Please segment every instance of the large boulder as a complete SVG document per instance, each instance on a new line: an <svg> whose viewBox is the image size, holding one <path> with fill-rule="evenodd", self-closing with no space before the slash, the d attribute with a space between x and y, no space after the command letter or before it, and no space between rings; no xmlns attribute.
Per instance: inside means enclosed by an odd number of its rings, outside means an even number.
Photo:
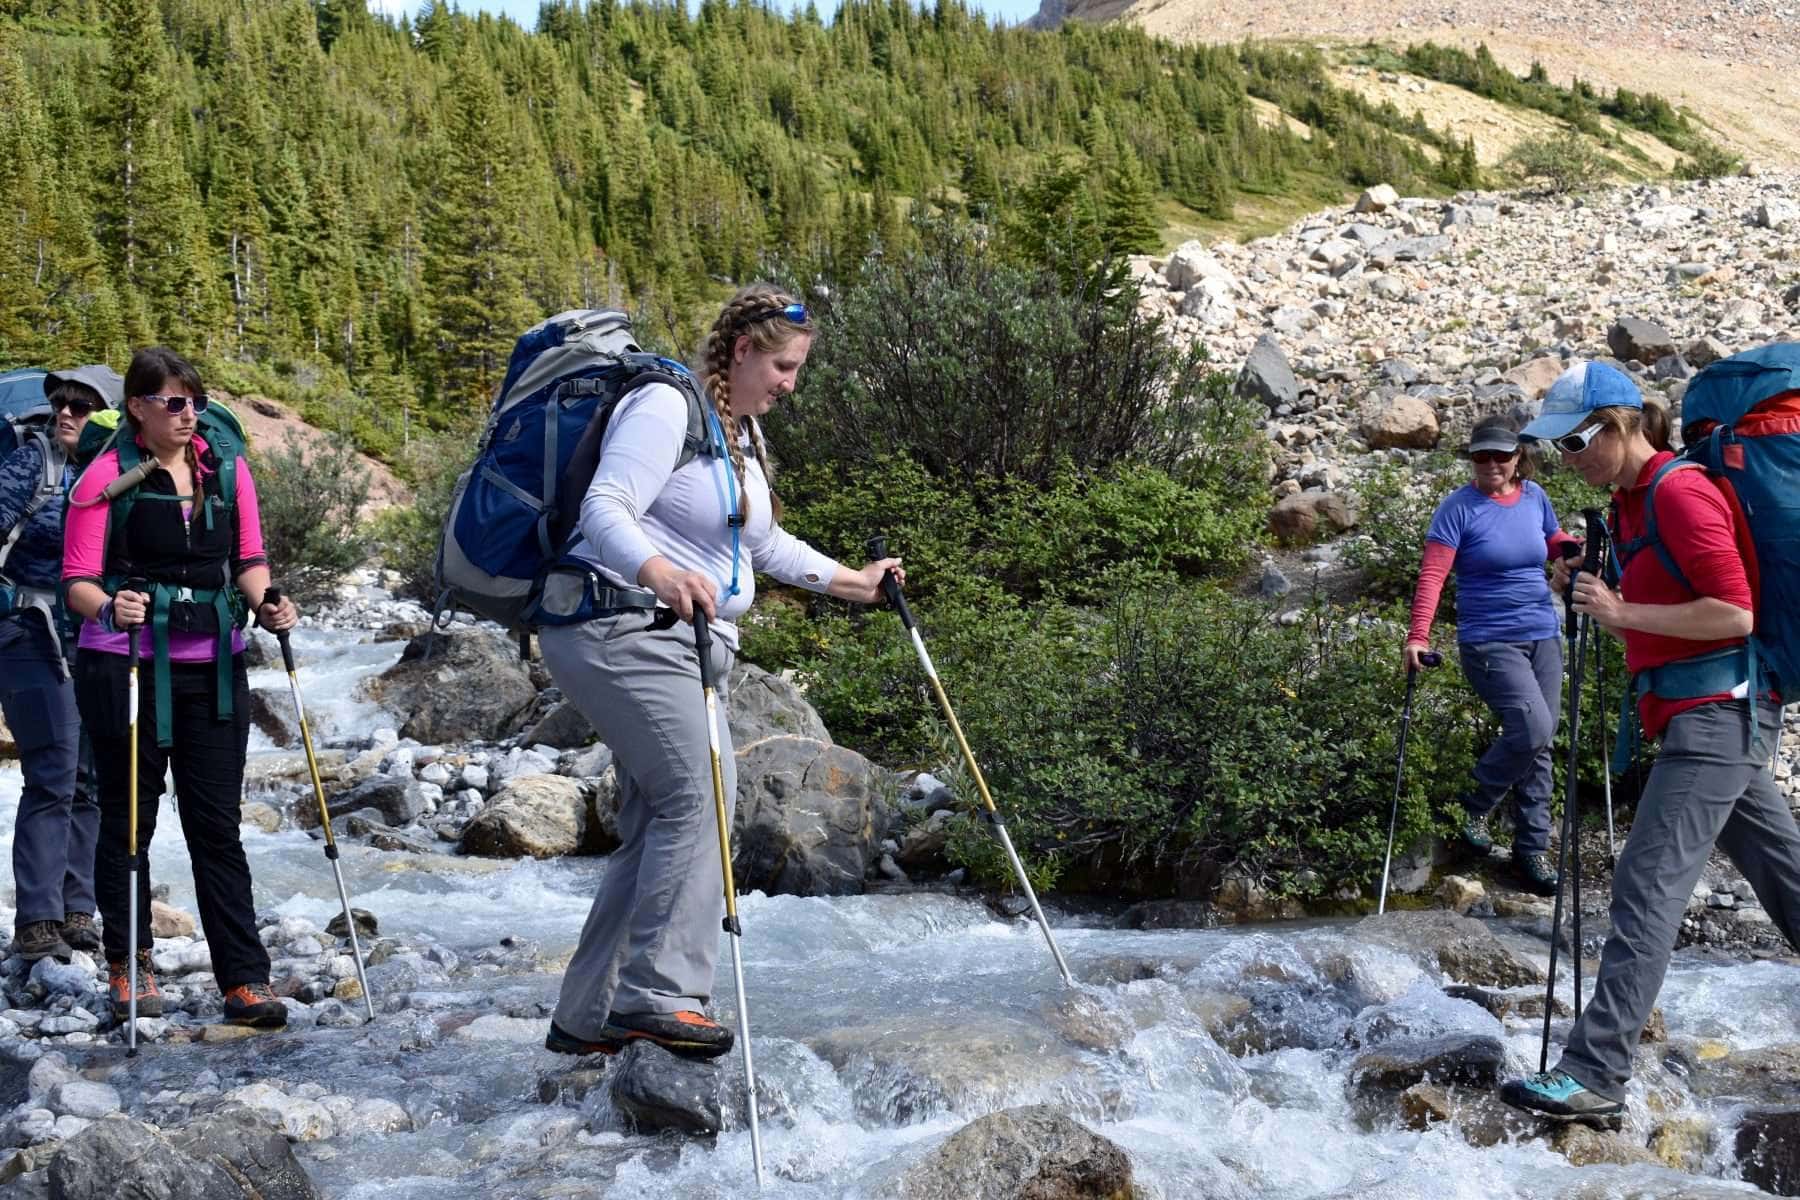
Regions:
<svg viewBox="0 0 1800 1200"><path fill-rule="evenodd" d="M1342 532L1355 526L1356 517L1348 501L1336 492L1306 491L1283 497L1272 508L1268 522L1269 531L1284 545L1306 545L1322 534Z"/></svg>
<svg viewBox="0 0 1800 1200"><path fill-rule="evenodd" d="M1398 192L1389 184L1378 184L1361 193L1352 210L1357 213L1379 213L1384 212L1398 204L1399 200Z"/></svg>
<svg viewBox="0 0 1800 1200"><path fill-rule="evenodd" d="M1121 1148L1052 1107L1041 1105L1009 1109L983 1116L958 1130L909 1169L885 1194L898 1200L1128 1200L1140 1195L1134 1184L1132 1162Z"/></svg>
<svg viewBox="0 0 1800 1200"><path fill-rule="evenodd" d="M1754 1109L1745 1113L1736 1135L1734 1151L1743 1179L1770 1193L1786 1196L1800 1196L1800 1106L1789 1105L1776 1108Z"/></svg>
<svg viewBox="0 0 1800 1200"><path fill-rule="evenodd" d="M1169 259L1163 273L1168 286L1172 291L1185 293L1207 280L1215 280L1236 289L1237 281L1231 270L1222 263L1200 241L1188 241L1176 249Z"/></svg>
<svg viewBox="0 0 1800 1200"><path fill-rule="evenodd" d="M1538 966L1510 952L1481 921L1445 911L1393 912L1369 917L1352 927L1353 936L1404 952L1428 969L1438 969L1455 981L1486 987L1513 987L1543 982L1544 974Z"/></svg>
<svg viewBox="0 0 1800 1200"><path fill-rule="evenodd" d="M368 809L379 813L382 821L389 826L400 827L414 822L425 813L425 794L419 783L409 777L378 775L364 780L347 790L328 796L327 806L332 820ZM316 801L297 803L294 808L294 819L301 828L315 828L320 823Z"/></svg>
<svg viewBox="0 0 1800 1200"><path fill-rule="evenodd" d="M736 750L737 794L733 831L733 858L737 884L747 890L761 890L769 894L838 895L861 893L867 871L877 853L878 768L854 751L809 737L780 734L742 745Z"/></svg>
<svg viewBox="0 0 1800 1200"><path fill-rule="evenodd" d="M1273 335L1265 334L1257 340L1236 379L1237 394L1259 400L1272 409L1294 403L1299 397L1299 384L1279 343Z"/></svg>
<svg viewBox="0 0 1800 1200"><path fill-rule="evenodd" d="M1625 317L1617 321L1609 330L1607 336L1608 347L1614 357L1625 362L1635 361L1649 366L1666 356L1677 354L1678 349L1671 335L1659 325L1639 318Z"/></svg>
<svg viewBox="0 0 1800 1200"><path fill-rule="evenodd" d="M592 726L572 701L564 700L555 705L544 717L533 724L524 735L524 743L529 746L547 745L557 749L576 749L584 747L595 741L597 735Z"/></svg>
<svg viewBox="0 0 1800 1200"><path fill-rule="evenodd" d="M1361 435L1372 449L1402 448L1409 449L1430 449L1436 445L1439 437L1439 424L1436 413L1429 403L1413 396L1399 395L1384 402L1372 401L1365 405L1359 414Z"/></svg>
<svg viewBox="0 0 1800 1200"><path fill-rule="evenodd" d="M532 774L514 778L464 828L459 846L464 854L498 857L552 858L570 854L605 854L619 846L616 823L616 776L610 771L597 783L551 774Z"/></svg>
<svg viewBox="0 0 1800 1200"><path fill-rule="evenodd" d="M153 1127L122 1116L111 1116L95 1122L64 1143L47 1168L50 1200L114 1200L126 1196L134 1200L242 1200L256 1193L241 1187L225 1169L209 1161L198 1161L182 1152Z"/></svg>
<svg viewBox="0 0 1800 1200"><path fill-rule="evenodd" d="M245 1196L263 1200L317 1200L322 1194L297 1160L286 1136L275 1130L248 1109L234 1105L199 1119L169 1135L170 1144L197 1163L222 1171L238 1182Z"/></svg>
<svg viewBox="0 0 1800 1200"><path fill-rule="evenodd" d="M497 740L515 732L519 720L538 695L526 664L519 660L517 647L499 634L482 628L458 628L445 632L430 632L410 640L398 663L366 684L367 696L402 718L401 735L428 745Z"/></svg>
<svg viewBox="0 0 1800 1200"><path fill-rule="evenodd" d="M300 746L301 740L297 721L290 694L271 688L250 688L249 697L249 712L251 723L264 733L275 747L284 748ZM316 741L321 733L315 726L311 730ZM317 717L316 713L312 719L316 727Z"/></svg>
<svg viewBox="0 0 1800 1200"><path fill-rule="evenodd" d="M1351 1063L1350 1086L1358 1096L1396 1096L1422 1082L1442 1085L1460 1084L1492 1088L1506 1062L1505 1046L1496 1038L1480 1034L1456 1033L1438 1037L1392 1039L1362 1053Z"/></svg>
<svg viewBox="0 0 1800 1200"><path fill-rule="evenodd" d="M774 735L789 734L829 744L833 741L821 719L794 683L741 660L734 666L729 679L727 717L734 745L741 747Z"/></svg>

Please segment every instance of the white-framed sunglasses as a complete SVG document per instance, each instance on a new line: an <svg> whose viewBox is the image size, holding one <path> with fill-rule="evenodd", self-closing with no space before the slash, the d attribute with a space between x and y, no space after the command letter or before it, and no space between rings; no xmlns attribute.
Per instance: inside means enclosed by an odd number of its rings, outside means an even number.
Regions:
<svg viewBox="0 0 1800 1200"><path fill-rule="evenodd" d="M1557 438L1551 439L1552 445L1562 452L1573 455L1579 454L1585 451L1593 440L1608 426L1603 422L1597 422Z"/></svg>

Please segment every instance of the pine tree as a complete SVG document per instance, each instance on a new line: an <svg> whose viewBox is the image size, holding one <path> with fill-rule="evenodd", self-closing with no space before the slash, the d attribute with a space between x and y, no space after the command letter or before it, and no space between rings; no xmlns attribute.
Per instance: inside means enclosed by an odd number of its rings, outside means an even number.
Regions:
<svg viewBox="0 0 1800 1200"><path fill-rule="evenodd" d="M1155 198L1139 164L1133 158L1124 162L1109 174L1104 199L1104 214L1100 230L1102 242L1107 252L1115 254L1142 254L1154 252L1161 245L1161 225L1156 213Z"/></svg>

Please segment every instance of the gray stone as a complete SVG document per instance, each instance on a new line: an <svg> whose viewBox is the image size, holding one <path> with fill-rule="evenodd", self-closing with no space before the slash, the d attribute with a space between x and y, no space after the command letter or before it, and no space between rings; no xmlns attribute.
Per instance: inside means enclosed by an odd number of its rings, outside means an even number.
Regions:
<svg viewBox="0 0 1800 1200"><path fill-rule="evenodd" d="M1616 322L1607 333L1607 344L1614 357L1625 362L1638 362L1648 366L1665 356L1677 353L1677 348L1668 332L1654 322L1627 316Z"/></svg>
<svg viewBox="0 0 1800 1200"><path fill-rule="evenodd" d="M878 793L878 769L856 752L804 736L774 735L737 749L737 798L733 824L733 860L737 883L742 889L803 896L857 894L863 890L865 876L876 859L880 837L875 828Z"/></svg>
<svg viewBox="0 0 1800 1200"><path fill-rule="evenodd" d="M358 936L362 938L373 937L378 931L378 919L374 914L362 908L352 907L351 913L355 920ZM332 917L326 928L326 932L333 937L341 939L347 938L349 928L342 911Z"/></svg>
<svg viewBox="0 0 1800 1200"><path fill-rule="evenodd" d="M375 775L357 784L349 790L328 797L328 809L335 827L338 818L367 809L377 813L382 823L396 827L410 824L425 813L425 795L420 785L409 777ZM296 823L303 828L316 828L320 820L315 802L297 805L294 811Z"/></svg>
<svg viewBox="0 0 1800 1200"><path fill-rule="evenodd" d="M244 1200L245 1193L225 1170L210 1162L196 1161L180 1151L151 1126L116 1115L96 1122L64 1144L48 1167L50 1200L181 1200Z"/></svg>
<svg viewBox="0 0 1800 1200"><path fill-rule="evenodd" d="M669 1131L700 1135L716 1133L724 1127L720 1098L721 1060L693 1060L680 1058L644 1041L632 1041L616 1059L612 1072L611 1095L615 1107L642 1133Z"/></svg>
<svg viewBox="0 0 1800 1200"><path fill-rule="evenodd" d="M517 648L509 639L483 629L458 627L446 632L430 632L410 641L397 664L367 684L368 696L390 710L405 715L399 734L429 745L475 741L496 741L510 734L538 694L526 664L519 661Z"/></svg>
<svg viewBox="0 0 1800 1200"><path fill-rule="evenodd" d="M762 738L780 735L791 735L830 744L832 740L821 719L795 684L741 660L734 666L729 680L727 714L734 748L740 752Z"/></svg>
<svg viewBox="0 0 1800 1200"><path fill-rule="evenodd" d="M1407 387L1420 381L1421 374L1418 368L1405 360L1397 358L1388 358L1377 364L1376 374L1384 382L1401 387Z"/></svg>
<svg viewBox="0 0 1800 1200"><path fill-rule="evenodd" d="M606 825L595 816L596 787L587 782L554 774L530 774L513 779L466 825L459 845L463 853L482 856L551 858L569 854L603 854L617 848L616 823L609 838Z"/></svg>
<svg viewBox="0 0 1800 1200"><path fill-rule="evenodd" d="M301 741L298 725L289 693L281 690L256 687L249 691L249 711L252 724L262 731L277 748L288 748L300 745ZM315 739L320 736L320 730L312 728Z"/></svg>
<svg viewBox="0 0 1800 1200"><path fill-rule="evenodd" d="M1351 928L1355 936L1406 952L1424 967L1438 969L1459 982L1485 987L1511 987L1542 982L1543 971L1531 963L1512 954L1481 921L1444 911L1392 912L1366 918Z"/></svg>
<svg viewBox="0 0 1800 1200"><path fill-rule="evenodd" d="M1692 341L1682 354L1688 364L1697 369L1705 367L1730 355L1729 349L1716 339L1708 336Z"/></svg>
<svg viewBox="0 0 1800 1200"><path fill-rule="evenodd" d="M1285 404L1293 404L1299 397L1299 384L1278 341L1271 335L1265 334L1256 341L1237 378L1236 390L1241 395L1259 400L1272 409Z"/></svg>
<svg viewBox="0 0 1800 1200"><path fill-rule="evenodd" d="M1353 207L1355 213L1381 213L1398 204L1400 199L1393 186L1382 184L1367 189L1361 194Z"/></svg>
<svg viewBox="0 0 1800 1200"><path fill-rule="evenodd" d="M1371 260L1378 263L1389 262L1407 262L1422 261L1439 256L1449 250L1451 242L1447 236L1438 235L1391 240L1371 253Z"/></svg>
<svg viewBox="0 0 1800 1200"><path fill-rule="evenodd" d="M1258 592L1264 599L1275 599L1288 595L1292 590L1293 584L1274 562L1265 563L1258 585Z"/></svg>
<svg viewBox="0 0 1800 1200"><path fill-rule="evenodd" d="M1786 198L1770 197L1759 204L1754 215L1754 224L1769 229L1779 229L1800 221L1800 205Z"/></svg>
<svg viewBox="0 0 1800 1200"><path fill-rule="evenodd" d="M1494 1087L1506 1060L1505 1045L1496 1037L1473 1034L1453 1034L1440 1037L1393 1039L1358 1055L1349 1071L1350 1088L1361 1098L1378 1094L1395 1095L1419 1083L1464 1084L1479 1087Z"/></svg>
<svg viewBox="0 0 1800 1200"><path fill-rule="evenodd" d="M1128 1200L1139 1195L1130 1158L1118 1145L1086 1128L1055 1108L1043 1105L1009 1109L978 1118L955 1133L921 1159L881 1195L898 1200Z"/></svg>
<svg viewBox="0 0 1800 1200"><path fill-rule="evenodd" d="M61 1052L51 1052L45 1054L30 1066L27 1078L27 1086L29 1097L34 1100L41 1100L57 1085L81 1078ZM10 1089L0 1099L10 1104L15 1104L26 1097L20 1096L17 1100L11 1099ZM21 1067L8 1059L0 1059L0 1063L12 1067Z"/></svg>
<svg viewBox="0 0 1800 1200"><path fill-rule="evenodd" d="M322 1194L297 1160L285 1135L272 1129L246 1107L231 1106L217 1113L201 1117L168 1137L171 1144L196 1162L220 1170L238 1182L246 1197L253 1196L261 1200L319 1200Z"/></svg>
<svg viewBox="0 0 1800 1200"><path fill-rule="evenodd" d="M1496 223L1499 218L1499 209L1491 205L1463 205L1453 204L1446 207L1440 222L1440 228L1444 230L1460 227L1484 227Z"/></svg>
<svg viewBox="0 0 1800 1200"><path fill-rule="evenodd" d="M1709 263L1689 261L1676 263L1670 266L1665 273L1665 281L1672 284L1678 284L1700 278L1710 273L1714 269Z"/></svg>
<svg viewBox="0 0 1800 1200"><path fill-rule="evenodd" d="M1690 379L1696 372L1681 354L1670 354L1658 359L1652 366L1649 373L1651 378L1658 381L1683 380Z"/></svg>
<svg viewBox="0 0 1800 1200"><path fill-rule="evenodd" d="M577 749L595 741L597 736L592 726L572 701L564 700L559 703L546 716L531 727L524 736L528 744L545 744L558 749Z"/></svg>
<svg viewBox="0 0 1800 1200"><path fill-rule="evenodd" d="M897 858L899 865L909 870L942 872L950 867L946 855L950 822L955 818L951 809L939 809L929 813L924 819L908 827L899 848Z"/></svg>
<svg viewBox="0 0 1800 1200"><path fill-rule="evenodd" d="M70 1115L91 1120L100 1118L119 1111L122 1107L119 1093L110 1085L82 1079L75 1079L55 1084L46 1095L47 1106L60 1115Z"/></svg>
<svg viewBox="0 0 1800 1200"><path fill-rule="evenodd" d="M41 986L47 996L69 996L80 997L97 988L96 978L92 971L75 965L62 963L53 958L47 957L32 964L28 982Z"/></svg>

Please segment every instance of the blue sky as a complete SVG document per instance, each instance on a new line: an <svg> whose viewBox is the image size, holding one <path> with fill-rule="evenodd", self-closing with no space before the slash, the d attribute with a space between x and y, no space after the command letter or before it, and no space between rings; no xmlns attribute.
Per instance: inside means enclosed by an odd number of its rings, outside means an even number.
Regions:
<svg viewBox="0 0 1800 1200"><path fill-rule="evenodd" d="M454 0L464 10L484 10L509 16L528 29L534 27L539 6L538 0ZM1038 0L972 0L972 5L993 16L998 16L1010 22L1020 22L1035 14L1038 9ZM415 12L419 6L414 0L369 0L369 8L392 15ZM832 0L818 0L820 11L825 13L835 6ZM787 0L775 0L779 4L787 5Z"/></svg>

